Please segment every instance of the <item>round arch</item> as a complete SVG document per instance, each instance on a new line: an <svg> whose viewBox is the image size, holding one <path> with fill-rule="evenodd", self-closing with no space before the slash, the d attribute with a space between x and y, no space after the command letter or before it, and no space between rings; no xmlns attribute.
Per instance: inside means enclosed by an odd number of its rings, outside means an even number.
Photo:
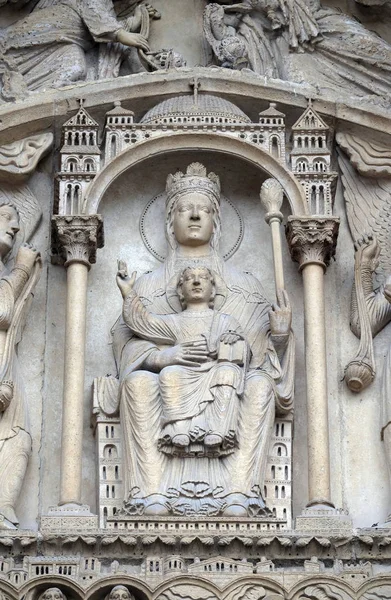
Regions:
<svg viewBox="0 0 391 600"><path fill-rule="evenodd" d="M110 592L112 588L118 585L123 585L127 587L132 588L135 592L140 594L141 598L146 600L152 597L152 590L147 584L124 573L119 573L115 575L108 575L107 577L99 578L86 589L85 594L85 600L92 600L96 598L100 598L104 599L106 595Z"/></svg>
<svg viewBox="0 0 391 600"><path fill-rule="evenodd" d="M123 173L134 166L151 157L176 152L205 150L207 152L214 152L229 155L245 161L255 166L268 176L277 179L283 187L293 215L304 215L308 213L302 186L286 168L275 158L261 148L239 139L227 137L226 135L215 133L211 136L208 132L202 133L174 132L139 142L124 150L111 161L99 172L87 190L85 214L97 214L99 210L99 204L109 186Z"/></svg>
<svg viewBox="0 0 391 600"><path fill-rule="evenodd" d="M184 585L195 586L203 589L209 593L217 597L217 598L221 598L221 591L216 584L208 580L203 578L202 575L190 574L180 576L175 577L175 579L167 580L161 583L154 591L153 595L153 599L158 598L165 590Z"/></svg>
<svg viewBox="0 0 391 600"><path fill-rule="evenodd" d="M323 585L330 586L330 585L347 595L352 600L356 598L356 593L352 587L345 581L338 579L332 575L313 575L297 583L291 588L286 596L288 600L292 600L298 598L300 593L304 593L305 589L309 587L315 587Z"/></svg>
<svg viewBox="0 0 391 600"><path fill-rule="evenodd" d="M5 580L1 579L0 582L0 592L1 592L13 599L17 599L19 595L17 588L14 586L9 582Z"/></svg>
<svg viewBox="0 0 391 600"><path fill-rule="evenodd" d="M85 593L82 586L75 581L74 579L62 576L50 575L44 576L40 575L29 580L19 588L19 596L24 598L28 593L30 598L32 592L37 591L40 593L49 588L56 587L60 588L66 596L70 593L75 597L83 600Z"/></svg>
<svg viewBox="0 0 391 600"><path fill-rule="evenodd" d="M246 576L236 579L227 585L223 588L222 597L224 598L234 592L238 588L243 589L244 586L264 587L269 591L275 594L279 594L285 598L286 591L282 585L278 582L274 580L267 577L267 575L260 574L255 577L250 575L246 577Z"/></svg>
<svg viewBox="0 0 391 600"><path fill-rule="evenodd" d="M362 598L365 594L374 590L381 591L381 587L388 587L388 593L391 589L391 575L384 574L382 575L378 575L375 577L365 580L356 591L357 598Z"/></svg>

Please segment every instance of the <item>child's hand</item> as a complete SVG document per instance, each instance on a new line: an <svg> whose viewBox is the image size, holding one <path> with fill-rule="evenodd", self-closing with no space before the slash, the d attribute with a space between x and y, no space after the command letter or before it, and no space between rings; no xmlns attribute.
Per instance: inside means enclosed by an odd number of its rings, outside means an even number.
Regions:
<svg viewBox="0 0 391 600"><path fill-rule="evenodd" d="M117 284L121 292L123 298L126 298L127 296L132 290L136 280L137 274L136 270L133 272L131 277L129 277L128 272L127 266L126 262L122 261L123 260L118 260L118 269L116 279Z"/></svg>

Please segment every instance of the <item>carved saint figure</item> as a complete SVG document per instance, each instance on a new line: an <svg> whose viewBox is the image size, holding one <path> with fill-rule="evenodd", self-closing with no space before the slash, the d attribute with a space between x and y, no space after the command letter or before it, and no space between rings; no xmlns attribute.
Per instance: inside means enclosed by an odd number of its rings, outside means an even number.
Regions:
<svg viewBox="0 0 391 600"><path fill-rule="evenodd" d="M40 0L31 13L8 28L1 47L5 68L2 96L12 98L32 90L63 86L71 83L85 80L87 72L85 52L92 47L94 42L103 43L118 42L129 47L135 47L148 51L148 41L139 33L134 33L140 30L140 19L138 14L123 23L117 19L112 0Z"/></svg>
<svg viewBox="0 0 391 600"><path fill-rule="evenodd" d="M272 307L265 298L260 282L249 273L240 272L224 263L219 251L221 225L220 210L220 184L218 176L207 172L203 165L194 162L185 171L168 176L166 191L166 233L169 252L165 263L153 272L142 276L135 282L134 289L149 314L175 316L169 327L171 333L164 343L134 334L124 320L120 319L114 329L114 351L120 376L120 412L124 444L126 510L148 514L203 514L248 515L250 502L252 514L260 514L265 506L258 487L263 484L265 462L276 409L282 412L291 410L293 393L294 342L291 330L291 311L286 292L280 291L278 304ZM201 455L183 457L174 453L178 447L172 441L178 433L189 436L193 429L190 419L202 416L173 413L172 423L164 422L164 411L177 401L171 381L173 396L163 391L165 375L171 374L182 385L181 376L186 372L190 382L182 386L180 402L185 403L187 393L190 406L194 401L192 394L195 388L197 398L200 375L215 359L215 349L208 344L212 337L209 322L197 323L194 340L181 341L181 326L187 319L179 300L177 286L179 275L189 268L208 268L217 280L213 311L221 314L216 323L230 318L236 321L249 349L248 368L240 367L244 382L240 401L234 400L238 408L237 443L232 452L223 454L221 440L215 438L217 450L214 457L205 452L205 442L199 445ZM221 400L213 396L210 383L203 400L213 399L208 406L208 412L217 409ZM201 424L206 431L215 431L212 422ZM230 364L227 372L232 383L235 371ZM184 286L195 287L192 275ZM165 439L163 452L162 428L167 427ZM166 393L168 401L164 407L162 399ZM210 278L206 277L205 286L211 286ZM175 503L168 498L170 494L176 497Z"/></svg>
<svg viewBox="0 0 391 600"><path fill-rule="evenodd" d="M246 45L250 69L261 75L299 83L305 82L332 91L346 90L351 95L376 94L380 96L391 92L391 46L375 33L367 29L354 18L344 14L333 8L323 7L318 0L308 3L303 0L245 0L239 3L218 1L225 9L225 24L235 28L237 37Z"/></svg>
<svg viewBox="0 0 391 600"><path fill-rule="evenodd" d="M24 477L31 448L31 438L29 429L27 400L17 362L16 349L31 295L39 278L41 266L39 253L30 245L24 244L18 250L13 267L9 269L8 264L15 242L15 238L20 226L18 212L14 205L2 203L0 207L0 483L0 513L6 526L11 527L18 525L18 520L15 514L15 506L19 496Z"/></svg>
<svg viewBox="0 0 391 600"><path fill-rule="evenodd" d="M119 272L118 283L124 298L123 317L133 334L158 344L188 344L192 348L197 341L203 349L206 342L207 352L200 350L201 366L177 365L165 367L159 374L159 384L162 401L162 430L159 440L159 449L163 452L182 456L201 455L221 456L232 453L237 445L238 399L243 392L244 375L242 367L247 363L243 337L239 323L232 316L213 310L215 294L215 279L207 267L188 267L179 275L178 292L184 311L178 314L160 315L154 314L144 307L139 297L133 289L136 274L129 278L123 266ZM232 345L231 353L223 348Z"/></svg>
<svg viewBox="0 0 391 600"><path fill-rule="evenodd" d="M65 595L64 594L59 588L54 587L50 588L49 588L43 592L40 596L38 600L67 600Z"/></svg>
<svg viewBox="0 0 391 600"><path fill-rule="evenodd" d="M113 588L108 596L106 596L106 600L134 600L134 597L125 586L121 585L118 585L114 587Z"/></svg>

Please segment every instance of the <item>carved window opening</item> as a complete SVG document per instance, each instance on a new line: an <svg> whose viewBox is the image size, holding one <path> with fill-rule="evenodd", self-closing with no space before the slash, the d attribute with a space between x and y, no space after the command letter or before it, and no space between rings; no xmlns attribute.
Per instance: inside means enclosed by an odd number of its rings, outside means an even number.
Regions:
<svg viewBox="0 0 391 600"><path fill-rule="evenodd" d="M85 171L87 172L91 172L95 171L95 167L93 159L89 158L88 158L84 160Z"/></svg>
<svg viewBox="0 0 391 600"><path fill-rule="evenodd" d="M115 479L119 479L119 470L118 466L115 466Z"/></svg>
<svg viewBox="0 0 391 600"><path fill-rule="evenodd" d="M313 165L314 163L314 171L317 172L326 172L326 168L327 168L325 161L322 159L315 159Z"/></svg>
<svg viewBox="0 0 391 600"><path fill-rule="evenodd" d="M76 172L77 170L77 160L74 158L68 158L67 163L66 161L66 166L65 170L71 172Z"/></svg>
<svg viewBox="0 0 391 600"><path fill-rule="evenodd" d="M287 480L289 479L289 471L288 466L285 466L285 471L284 475L286 481Z"/></svg>
<svg viewBox="0 0 391 600"><path fill-rule="evenodd" d="M276 468L273 464L271 467L271 475L272 479L275 479L276 472Z"/></svg>
<svg viewBox="0 0 391 600"><path fill-rule="evenodd" d="M114 133L111 137L110 144L110 152L111 158L114 158L116 156L117 150L117 138L115 134Z"/></svg>
<svg viewBox="0 0 391 600"><path fill-rule="evenodd" d="M74 137L74 144L75 146L79 146L80 144L80 136L79 132L75 132Z"/></svg>
<svg viewBox="0 0 391 600"><path fill-rule="evenodd" d="M65 196L65 200L66 212L68 214L72 214L72 201L73 193L72 184L67 184Z"/></svg>
<svg viewBox="0 0 391 600"><path fill-rule="evenodd" d="M278 499L279 497L279 488L276 484L275 489L275 498Z"/></svg>
<svg viewBox="0 0 391 600"><path fill-rule="evenodd" d="M102 471L102 476L103 480L106 480L107 478L107 471L105 466L103 466Z"/></svg>
<svg viewBox="0 0 391 600"><path fill-rule="evenodd" d="M103 452L105 458L118 458L118 452L116 446L109 444L111 445L106 445Z"/></svg>
<svg viewBox="0 0 391 600"><path fill-rule="evenodd" d="M275 446L274 453L278 456L287 456L287 449L285 445L283 444L278 444Z"/></svg>
<svg viewBox="0 0 391 600"><path fill-rule="evenodd" d="M279 158L280 156L280 141L278 137L277 136L273 136L270 140L270 152L275 158Z"/></svg>

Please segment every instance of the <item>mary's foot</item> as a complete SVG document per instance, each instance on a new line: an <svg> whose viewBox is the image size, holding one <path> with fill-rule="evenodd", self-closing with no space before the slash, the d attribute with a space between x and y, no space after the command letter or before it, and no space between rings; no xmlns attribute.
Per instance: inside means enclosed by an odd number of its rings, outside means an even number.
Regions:
<svg viewBox="0 0 391 600"><path fill-rule="evenodd" d="M204 441L204 445L208 447L212 447L219 446L223 441L223 439L221 435L213 433L205 435Z"/></svg>
<svg viewBox="0 0 391 600"><path fill-rule="evenodd" d="M172 439L172 444L175 446L181 447L185 447L189 445L190 443L190 439L188 435L186 434L176 434Z"/></svg>

